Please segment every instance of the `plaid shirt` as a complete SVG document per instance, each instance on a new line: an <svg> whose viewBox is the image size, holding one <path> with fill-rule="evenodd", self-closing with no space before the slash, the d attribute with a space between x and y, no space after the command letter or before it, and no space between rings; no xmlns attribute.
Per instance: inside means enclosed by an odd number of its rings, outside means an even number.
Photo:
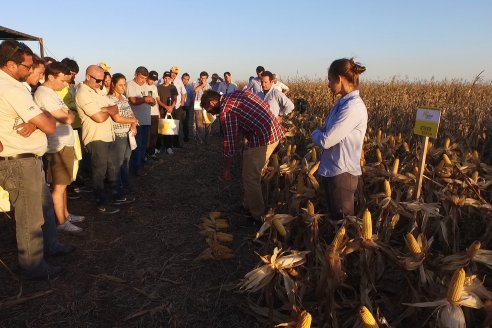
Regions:
<svg viewBox="0 0 492 328"><path fill-rule="evenodd" d="M277 119L269 109L269 105L250 91L235 91L232 93L221 97L220 106L221 109L220 120L223 127L224 137L224 156L231 158L238 148L238 132L240 131L248 141L248 147L252 148L262 146L268 145L280 140L284 135L283 129Z"/></svg>

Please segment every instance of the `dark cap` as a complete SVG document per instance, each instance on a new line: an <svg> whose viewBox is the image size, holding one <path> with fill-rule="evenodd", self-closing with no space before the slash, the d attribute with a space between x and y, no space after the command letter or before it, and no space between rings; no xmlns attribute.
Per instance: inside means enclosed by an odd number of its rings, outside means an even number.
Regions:
<svg viewBox="0 0 492 328"><path fill-rule="evenodd" d="M142 66L139 66L135 71L136 76L137 75L140 74L147 77L149 74L148 69Z"/></svg>
<svg viewBox="0 0 492 328"><path fill-rule="evenodd" d="M256 73L259 73L265 71L264 67L262 66L258 66L256 69Z"/></svg>
<svg viewBox="0 0 492 328"><path fill-rule="evenodd" d="M158 79L158 73L155 71L150 71L148 77L149 80L157 81Z"/></svg>
<svg viewBox="0 0 492 328"><path fill-rule="evenodd" d="M213 73L212 76L212 78L214 78L218 79L219 77L220 76L216 73Z"/></svg>
<svg viewBox="0 0 492 328"><path fill-rule="evenodd" d="M166 70L163 74L163 78L167 77L171 77L169 78L173 77L171 76L171 72L167 71Z"/></svg>

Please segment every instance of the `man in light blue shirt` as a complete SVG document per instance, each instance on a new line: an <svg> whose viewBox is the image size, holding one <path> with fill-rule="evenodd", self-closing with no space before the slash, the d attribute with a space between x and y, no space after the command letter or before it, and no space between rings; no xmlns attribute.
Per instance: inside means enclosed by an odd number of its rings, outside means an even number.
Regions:
<svg viewBox="0 0 492 328"><path fill-rule="evenodd" d="M256 94L262 90L261 85L261 75L265 70L263 66L258 66L256 69L257 77L255 77L249 81L248 85L243 89L245 90L249 90Z"/></svg>
<svg viewBox="0 0 492 328"><path fill-rule="evenodd" d="M282 116L287 115L293 111L295 107L293 103L285 94L278 90L273 87L273 75L270 71L266 71L261 74L261 84L262 90L256 94L270 105L270 109L275 116L281 120Z"/></svg>

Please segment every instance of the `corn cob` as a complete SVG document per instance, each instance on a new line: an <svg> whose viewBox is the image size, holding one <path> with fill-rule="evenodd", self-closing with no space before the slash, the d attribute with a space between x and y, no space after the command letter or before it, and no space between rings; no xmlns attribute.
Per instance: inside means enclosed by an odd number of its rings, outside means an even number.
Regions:
<svg viewBox="0 0 492 328"><path fill-rule="evenodd" d="M398 174L399 164L400 161L399 158L395 158L392 169L392 175L395 176Z"/></svg>
<svg viewBox="0 0 492 328"><path fill-rule="evenodd" d="M478 181L479 176L479 172L478 171L474 171L472 174L472 177L471 178L473 182L477 183Z"/></svg>
<svg viewBox="0 0 492 328"><path fill-rule="evenodd" d="M291 155L294 155L296 151L297 145L295 144L293 144L291 151Z"/></svg>
<svg viewBox="0 0 492 328"><path fill-rule="evenodd" d="M315 148L313 148L315 147L311 148L311 161L315 163L317 162L317 153Z"/></svg>
<svg viewBox="0 0 492 328"><path fill-rule="evenodd" d="M362 221L362 238L365 240L371 240L372 238L372 220L370 211L367 209L366 209L363 214Z"/></svg>
<svg viewBox="0 0 492 328"><path fill-rule="evenodd" d="M287 233L284 227L278 218L273 218L272 222L278 233L283 237L285 237Z"/></svg>
<svg viewBox="0 0 492 328"><path fill-rule="evenodd" d="M361 306L363 307L360 307L359 312L360 319L363 324L364 327L367 328L377 328L379 327L375 320L375 319L370 311L365 306Z"/></svg>
<svg viewBox="0 0 492 328"><path fill-rule="evenodd" d="M306 310L302 311L298 322L296 326L296 328L309 328L311 327L312 317Z"/></svg>
<svg viewBox="0 0 492 328"><path fill-rule="evenodd" d="M455 271L448 287L447 300L450 302L456 302L460 300L464 285L465 277L465 272L462 268Z"/></svg>
<svg viewBox="0 0 492 328"><path fill-rule="evenodd" d="M445 139L443 147L445 150L448 150L450 146L450 139L449 137Z"/></svg>
<svg viewBox="0 0 492 328"><path fill-rule="evenodd" d="M287 148L286 155L286 156L290 157L292 153L292 146L290 143Z"/></svg>
<svg viewBox="0 0 492 328"><path fill-rule="evenodd" d="M467 250L467 254L470 259L473 259L476 254L480 248L481 246L481 245L480 241L476 241L472 243Z"/></svg>
<svg viewBox="0 0 492 328"><path fill-rule="evenodd" d="M222 214L221 212L213 211L214 212L209 212L209 215L208 215L210 219L214 220L220 218Z"/></svg>
<svg viewBox="0 0 492 328"><path fill-rule="evenodd" d="M310 175L314 175L314 173L318 170L320 163L320 161L317 161L319 162L315 162L317 163L310 169L308 174Z"/></svg>
<svg viewBox="0 0 492 328"><path fill-rule="evenodd" d="M444 154L443 153L442 158L445 163L445 164L450 165L452 165L452 163L447 154Z"/></svg>
<svg viewBox="0 0 492 328"><path fill-rule="evenodd" d="M407 233L405 236L405 240L408 248L409 248L411 254L414 256L421 254L422 252L421 248L414 236L410 233Z"/></svg>
<svg viewBox="0 0 492 328"><path fill-rule="evenodd" d="M233 235L228 233L218 232L217 231L216 236L217 240L221 242L232 242L233 240Z"/></svg>
<svg viewBox="0 0 492 328"><path fill-rule="evenodd" d="M382 131L380 128L377 133L376 140L377 143L381 143L382 137Z"/></svg>
<svg viewBox="0 0 492 328"><path fill-rule="evenodd" d="M384 188L385 196L387 197L391 197L392 192L391 189L390 183L388 179L385 179L384 184Z"/></svg>
<svg viewBox="0 0 492 328"><path fill-rule="evenodd" d="M477 150L474 150L472 154L473 160L474 160L476 164L480 164L480 158L479 154Z"/></svg>
<svg viewBox="0 0 492 328"><path fill-rule="evenodd" d="M395 147L396 143L395 139L393 135L390 135L390 136L388 140L391 148L392 146L392 148Z"/></svg>
<svg viewBox="0 0 492 328"><path fill-rule="evenodd" d="M427 151L429 152L433 147L433 146L432 142L428 142Z"/></svg>
<svg viewBox="0 0 492 328"><path fill-rule="evenodd" d="M398 144L401 143L402 139L402 134L400 131L395 138L395 142Z"/></svg>
<svg viewBox="0 0 492 328"><path fill-rule="evenodd" d="M403 145L405 152L408 153L410 152L410 148L408 143L406 142L404 142Z"/></svg>
<svg viewBox="0 0 492 328"><path fill-rule="evenodd" d="M314 204L309 200L307 202L307 211L308 215L312 216L313 215L315 214Z"/></svg>
<svg viewBox="0 0 492 328"><path fill-rule="evenodd" d="M381 150L378 148L376 148L376 153L377 159L379 163L382 163L383 161Z"/></svg>
<svg viewBox="0 0 492 328"><path fill-rule="evenodd" d="M336 251L342 242L345 236L346 230L344 226L340 227L331 244L332 248Z"/></svg>

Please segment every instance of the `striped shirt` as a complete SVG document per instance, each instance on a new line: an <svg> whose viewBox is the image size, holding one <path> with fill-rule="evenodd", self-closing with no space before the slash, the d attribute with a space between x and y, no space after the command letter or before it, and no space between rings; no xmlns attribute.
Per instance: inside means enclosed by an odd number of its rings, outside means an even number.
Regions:
<svg viewBox="0 0 492 328"><path fill-rule="evenodd" d="M119 115L126 118L131 118L133 113L133 112L127 98L122 94L122 99L118 99L113 95L108 95L109 99L115 102L118 107ZM117 123L113 121L113 126L114 132L117 137L127 137L128 132L130 129L131 124L125 124Z"/></svg>
<svg viewBox="0 0 492 328"><path fill-rule="evenodd" d="M221 109L220 120L223 127L224 137L224 157L232 157L238 148L238 133L241 132L244 137L248 140L248 147L254 148L255 147L265 146L279 141L284 135L283 129L276 118L269 109L269 105L250 91L236 91L232 93L221 97L220 104Z"/></svg>

